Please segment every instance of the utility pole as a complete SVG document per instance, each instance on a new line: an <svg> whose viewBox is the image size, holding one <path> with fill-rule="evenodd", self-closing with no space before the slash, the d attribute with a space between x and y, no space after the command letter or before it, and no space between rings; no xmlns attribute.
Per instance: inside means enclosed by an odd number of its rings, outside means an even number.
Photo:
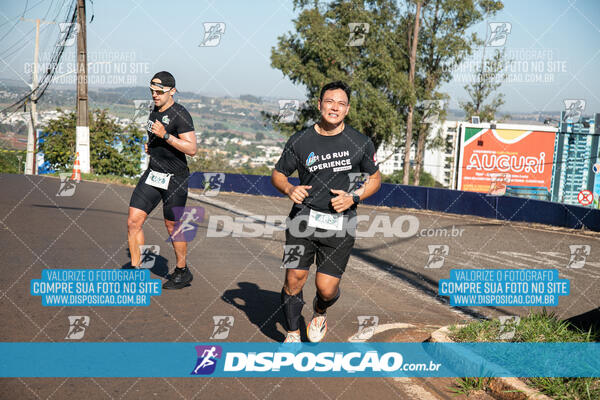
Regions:
<svg viewBox="0 0 600 400"><path fill-rule="evenodd" d="M76 127L76 150L79 154L79 159L82 173L90 173L90 149L89 145L90 141L88 110L88 92L87 69L86 19L85 6L85 0L77 0L77 21L79 25L77 40L77 95L76 112L77 116Z"/></svg>
<svg viewBox="0 0 600 400"><path fill-rule="evenodd" d="M31 121L28 125L28 137L26 159L24 174L37 175L36 160L36 155L37 151L36 147L37 141L37 100L38 102L37 94L38 80L39 50L39 39L40 23L55 23L51 21L46 21L39 19L32 20L30 19L21 18L21 20L36 23L36 32L34 56L33 72L32 79L31 90L34 91L30 99L31 103L30 110L30 117Z"/></svg>

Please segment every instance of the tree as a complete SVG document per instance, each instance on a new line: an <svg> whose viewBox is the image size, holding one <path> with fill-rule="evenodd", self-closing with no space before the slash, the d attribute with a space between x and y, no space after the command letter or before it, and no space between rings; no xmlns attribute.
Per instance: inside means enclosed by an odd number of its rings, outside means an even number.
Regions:
<svg viewBox="0 0 600 400"><path fill-rule="evenodd" d="M422 18L422 24L419 35L419 55L417 67L417 96L420 101L434 101L428 104L435 104L435 100L447 99L447 95L436 91L441 85L452 80L452 69L463 61L467 56L472 54L472 49L482 44L482 40L475 34L467 33L474 25L493 15L504 7L500 0L428 0L423 3ZM423 115L425 109L421 108L421 115L416 119L417 143L414 178L415 184L419 184L427 140L431 125L424 120ZM445 114L443 110L439 110L439 120L442 120Z"/></svg>
<svg viewBox="0 0 600 400"><path fill-rule="evenodd" d="M504 103L503 94L498 94L491 99L489 103L484 104L489 97L501 86L502 82L506 77L504 70L505 60L505 51L496 50L493 56L489 59L485 59L485 48L483 49L482 62L476 73L476 78L475 82L464 86L470 98L469 101L459 103L466 115L466 120L470 120L472 116L478 116L482 122L489 122L495 120L495 114Z"/></svg>
<svg viewBox="0 0 600 400"><path fill-rule="evenodd" d="M188 167L191 172L226 172L230 170L229 164L227 159L222 155L215 153L209 156L207 153L202 153L188 159Z"/></svg>
<svg viewBox="0 0 600 400"><path fill-rule="evenodd" d="M281 122L276 114L262 113L276 129L288 135L319 119L317 103L321 87L330 81L345 80L352 88L348 123L371 138L377 148L382 142L392 142L401 136L407 87L407 61L404 56L402 26L397 25L401 16L395 1L387 0L354 0L346 1L336 0L319 7L319 1L295 0L294 7L302 11L294 21L295 31L279 37L277 46L272 49L271 60L273 67L278 69L293 82L306 86L308 102L296 112L297 119L290 123ZM350 32L350 26L363 29Z"/></svg>
<svg viewBox="0 0 600 400"><path fill-rule="evenodd" d="M1 140L0 141L0 173L7 173L20 174L24 172L26 154L26 150L16 150L8 148L8 144Z"/></svg>
<svg viewBox="0 0 600 400"><path fill-rule="evenodd" d="M419 31L420 27L420 19L422 0L416 0L416 9L414 19L412 36L409 35L408 40L412 43L410 44L409 67L409 75L408 79L409 85L409 99L407 120L406 124L407 126L406 130L405 151L403 170L403 184L407 185L409 183L410 165L410 158L412 139L412 130L415 101L415 88L414 81Z"/></svg>
<svg viewBox="0 0 600 400"><path fill-rule="evenodd" d="M140 171L141 146L143 137L143 132L133 125L123 128L116 123L108 114L108 110L95 110L90 116L90 162L93 173L104 175L136 176ZM62 114L59 118L52 120L43 128L43 132L40 136L40 151L44 153L45 160L49 162L54 170L67 170L72 167L75 157L75 131L76 117L74 112L68 112Z"/></svg>

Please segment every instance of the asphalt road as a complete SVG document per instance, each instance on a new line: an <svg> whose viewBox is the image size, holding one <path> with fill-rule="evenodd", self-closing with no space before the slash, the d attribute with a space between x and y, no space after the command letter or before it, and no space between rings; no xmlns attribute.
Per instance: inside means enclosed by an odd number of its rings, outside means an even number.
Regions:
<svg viewBox="0 0 600 400"><path fill-rule="evenodd" d="M222 233L225 226L214 221L248 217L286 215L291 205L288 199L225 193L188 201L188 206L203 206L205 215L195 239L189 245L188 265L194 274L193 286L177 291L165 291L147 307L45 307L29 291L30 280L40 278L42 269L69 268L120 268L129 261L126 232L127 207L133 187L87 182L79 182L71 196L57 196L61 185L58 178L2 174L0 180L2 274L0 278L0 339L5 342L64 342L69 328L68 316L89 315L90 323L81 342L257 342L282 341L284 337L279 298L283 276L281 261L284 234L275 228L262 235L213 235L215 228ZM439 279L448 279L450 269L501 268L558 268L561 279L570 279L570 295L560 297L559 306L547 309L566 319L598 308L600 267L598 234L423 211L362 206L359 213L372 218L406 219L418 224L417 235L406 237L386 237L381 233L358 239L342 283L342 298L329 311L329 331L326 341L346 341L358 331L359 316L376 316L380 326L396 327L371 338L377 341L422 341L438 327L480 317L492 318L504 315L527 315L528 307L484 307L458 308L449 306L447 297L437 297ZM21 378L0 380L0 399L145 398L289 398L362 399L371 397L421 399L456 398L448 389L451 379L319 379L117 378ZM167 240L161 207L156 208L145 225L146 244L160 245L160 253L153 270L158 278L175 265L175 255ZM210 339L214 329L213 316L233 316L234 324L225 340ZM570 246L589 245L591 250L582 268L567 268L571 255ZM434 247L442 248L443 260L426 267ZM313 273L305 289L305 300L314 297ZM304 318L310 318L309 306L304 308ZM359 226L366 232L370 223L364 222ZM254 229L274 228L260 223Z"/></svg>

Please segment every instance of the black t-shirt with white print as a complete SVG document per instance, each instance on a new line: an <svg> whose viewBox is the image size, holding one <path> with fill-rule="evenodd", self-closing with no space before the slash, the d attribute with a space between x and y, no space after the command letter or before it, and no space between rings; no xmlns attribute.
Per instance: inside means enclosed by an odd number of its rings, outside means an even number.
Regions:
<svg viewBox="0 0 600 400"><path fill-rule="evenodd" d="M179 103L175 103L163 112L159 112L156 106L150 114L147 122L148 146L150 157L149 167L155 171L176 174L183 174L187 172L187 163L185 154L172 146L162 139L151 132L152 124L156 121L161 122L165 128L166 132L173 136L178 138L179 134L195 130L194 129L192 118L188 111Z"/></svg>
<svg viewBox="0 0 600 400"><path fill-rule="evenodd" d="M379 170L375 162L375 149L371 139L346 124L343 131L336 135L330 136L320 135L312 126L296 133L289 139L279 160L275 166L276 170L289 177L297 169L301 185L309 185L313 187L307 190L309 194L302 203L315 211L335 213L330 200L338 195L331 193L330 189L339 189L348 192L351 187L350 183L352 178L361 173L373 174Z"/></svg>

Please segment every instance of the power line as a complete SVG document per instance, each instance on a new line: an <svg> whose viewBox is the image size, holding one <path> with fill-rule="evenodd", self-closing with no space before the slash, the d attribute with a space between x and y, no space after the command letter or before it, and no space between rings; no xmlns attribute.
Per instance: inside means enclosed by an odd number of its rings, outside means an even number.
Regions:
<svg viewBox="0 0 600 400"><path fill-rule="evenodd" d="M60 45L62 40L69 37L73 32L77 15L77 10L76 3L73 2L69 10L70 19L64 22L69 23L68 31L64 34L67 36L59 35L57 41L57 45L54 50L46 73L41 79L39 84L28 93L9 106L1 110L0 113L2 113L13 108L17 108L13 112L6 116L3 120L17 112L17 109L31 99L39 100L44 94L51 82L65 49L65 45Z"/></svg>
<svg viewBox="0 0 600 400"><path fill-rule="evenodd" d="M5 59L11 56L17 52L24 49L24 47L19 47L14 51L8 54L5 54L18 45L22 45L24 40L29 37L35 28L34 27L17 40L11 45L3 50L2 51L3 54L0 55L1 58ZM42 19L46 19L54 3L54 0L52 0L46 12L46 13ZM59 8L57 13L53 20L56 20L66 1L67 0L63 0L63 2ZM46 29L47 27L46 25L41 29ZM18 22L21 20L19 19L16 21ZM30 10L35 7L34 5ZM30 42L31 40L27 41Z"/></svg>

